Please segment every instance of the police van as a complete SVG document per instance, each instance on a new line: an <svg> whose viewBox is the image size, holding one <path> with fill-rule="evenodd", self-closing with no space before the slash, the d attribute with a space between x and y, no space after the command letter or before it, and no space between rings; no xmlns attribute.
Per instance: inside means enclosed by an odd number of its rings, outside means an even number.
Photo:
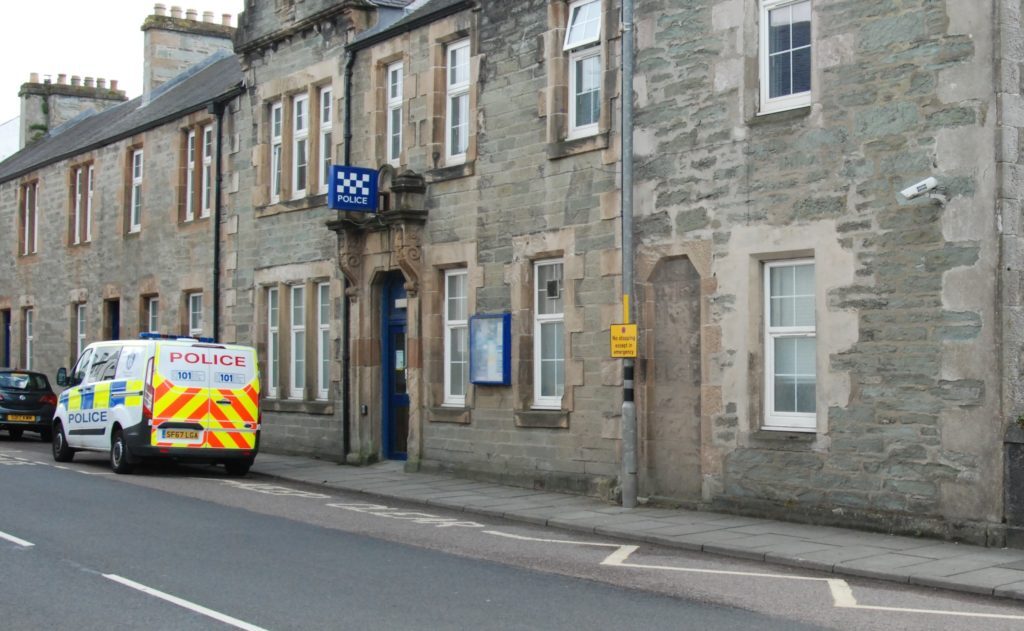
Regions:
<svg viewBox="0 0 1024 631"><path fill-rule="evenodd" d="M156 334L143 334L136 340L96 342L86 347L69 374L64 367L57 372L57 384L68 388L59 395L52 428L54 460L68 463L79 450L108 452L114 473L129 474L140 460L157 458L224 464L230 475L246 475L257 453L261 420L259 378L256 353L252 347L216 343L204 338L185 338Z"/></svg>

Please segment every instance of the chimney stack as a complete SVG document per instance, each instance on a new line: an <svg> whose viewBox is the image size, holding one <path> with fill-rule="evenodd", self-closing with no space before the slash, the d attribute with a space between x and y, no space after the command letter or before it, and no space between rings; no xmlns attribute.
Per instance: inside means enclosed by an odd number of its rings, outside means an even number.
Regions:
<svg viewBox="0 0 1024 631"><path fill-rule="evenodd" d="M200 21L198 11L190 8L185 11L185 20L181 19L182 7L173 4L167 17L164 5L154 6L154 14L146 18L142 28L145 37L144 62L143 103L147 102L153 90L218 51L233 51L234 28L230 26L230 13L220 25L215 20L214 11L204 11Z"/></svg>
<svg viewBox="0 0 1024 631"><path fill-rule="evenodd" d="M21 105L19 140L22 148L44 135L59 132L59 128L67 122L88 112L99 112L128 100L124 92L116 90L116 82L112 82L112 87L108 91L104 78L94 82L93 77L83 77L72 74L69 85L67 73L58 74L56 83L52 83L47 74L40 83L40 73L32 72L27 83L22 84L19 94Z"/></svg>

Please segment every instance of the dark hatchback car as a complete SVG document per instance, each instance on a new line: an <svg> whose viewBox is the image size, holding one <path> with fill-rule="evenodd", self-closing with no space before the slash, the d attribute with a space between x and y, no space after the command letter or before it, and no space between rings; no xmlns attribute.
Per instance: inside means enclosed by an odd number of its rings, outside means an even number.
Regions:
<svg viewBox="0 0 1024 631"><path fill-rule="evenodd" d="M19 439L25 431L37 432L43 441L49 441L51 437L51 425L57 402L57 398L45 374L29 371L0 368L0 430L6 430L12 439Z"/></svg>

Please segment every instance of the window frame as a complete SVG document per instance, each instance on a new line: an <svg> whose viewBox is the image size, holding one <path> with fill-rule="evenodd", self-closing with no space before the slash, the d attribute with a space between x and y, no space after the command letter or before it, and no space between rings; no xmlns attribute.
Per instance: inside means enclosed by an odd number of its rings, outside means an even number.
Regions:
<svg viewBox="0 0 1024 631"><path fill-rule="evenodd" d="M303 93L292 96L291 120L292 124L291 197L293 199L299 199L306 196L309 184L309 142L310 126L309 95ZM301 172L304 186L299 187L299 176ZM300 104L304 112L300 115ZM301 145L302 151L298 151Z"/></svg>
<svg viewBox="0 0 1024 631"><path fill-rule="evenodd" d="M317 399L322 400L328 400L330 387L330 333L331 311L330 286L328 282L317 283L317 327L318 331L317 344Z"/></svg>
<svg viewBox="0 0 1024 631"><path fill-rule="evenodd" d="M279 100L271 103L269 124L270 130L270 155L271 159L270 170L270 199L272 203L280 203L283 181L283 134L284 122L283 109L283 102Z"/></svg>
<svg viewBox="0 0 1024 631"><path fill-rule="evenodd" d="M85 212L83 218L84 237L82 242L87 243L91 243L91 226L93 210L93 203L95 184L95 171L93 163L87 166L87 186Z"/></svg>
<svg viewBox="0 0 1024 631"><path fill-rule="evenodd" d="M20 206L22 222L20 255L25 256L38 253L39 192L39 185L38 180L21 185L22 197Z"/></svg>
<svg viewBox="0 0 1024 631"><path fill-rule="evenodd" d="M23 343L25 358L25 370L32 370L33 366L34 328L34 307L28 307L23 310Z"/></svg>
<svg viewBox="0 0 1024 631"><path fill-rule="evenodd" d="M195 129L190 129L186 136L186 172L185 195L185 212L184 221L189 222L193 221L195 217L195 194L196 142L196 134Z"/></svg>
<svg viewBox="0 0 1024 631"><path fill-rule="evenodd" d="M404 100L404 64L401 60L387 65L385 71L386 107L386 134L385 138L387 162L396 167L400 165L402 152L403 136L402 130L404 114L403 108ZM396 127L394 117L397 112L398 122ZM397 151L395 151L395 142L397 138Z"/></svg>
<svg viewBox="0 0 1024 631"><path fill-rule="evenodd" d="M213 175L212 166L214 149L213 124L202 126L203 145L201 154L202 162L201 184L200 199L200 218L206 218L210 217L211 209L213 202Z"/></svg>
<svg viewBox="0 0 1024 631"><path fill-rule="evenodd" d="M198 337L202 336L204 324L203 301L203 292L190 292L186 294L187 318L188 331L190 337ZM198 305L198 309L194 308Z"/></svg>
<svg viewBox="0 0 1024 631"><path fill-rule="evenodd" d="M818 391L817 348L816 341L817 319L817 279L815 275L811 297L814 305L814 324L798 326L772 326L771 321L771 271L780 268L810 266L815 273L815 262L814 258L802 258L773 261L766 261L763 265L763 292L764 382L764 409L762 429L776 431L815 432L817 428L817 401L815 405L815 412L775 412L775 340L783 338L815 339L815 399Z"/></svg>
<svg viewBox="0 0 1024 631"><path fill-rule="evenodd" d="M289 399L300 400L304 398L306 386L306 376L305 371L307 363L306 342L306 323L305 284L289 285L289 320L290 342L289 375ZM299 355L298 350L301 350L301 359ZM299 300L295 300L298 295Z"/></svg>
<svg viewBox="0 0 1024 631"><path fill-rule="evenodd" d="M331 85L320 87L319 94L319 158L318 162L319 176L319 194L327 193L330 176L330 167L333 161L333 143L332 139L333 125L333 90Z"/></svg>
<svg viewBox="0 0 1024 631"><path fill-rule="evenodd" d="M603 53L601 45L603 25L603 11L602 0L576 0L569 5L566 15L565 35L563 45L563 51L568 54L567 84L568 118L567 141L599 134L602 105L602 78L604 67ZM589 91L594 94L598 104L597 118L593 121L582 125L577 123L579 113L577 109L577 100L582 92L578 92L576 87L580 79L577 65L595 59L598 67L596 89ZM590 37L585 36L577 41L571 41L574 31L573 15L578 11L582 11L586 6L594 6L597 11L597 21L596 32Z"/></svg>
<svg viewBox="0 0 1024 631"><path fill-rule="evenodd" d="M143 148L132 149L131 156L130 172L131 180L131 194L129 211L130 215L129 220L129 233L139 233L141 229L142 201L142 185L144 174L144 161Z"/></svg>
<svg viewBox="0 0 1024 631"><path fill-rule="evenodd" d="M471 58L470 41L468 37L450 43L445 46L445 61L444 65L446 94L444 138L446 164L451 165L463 164L466 160L469 146L469 134L471 121L470 110ZM452 54L462 50L466 52L465 73L465 81L453 81L452 74ZM464 114L464 123L462 119L455 125L453 119L453 109L452 104L454 99L465 99L465 107L461 109ZM461 151L455 153L452 140L452 133L455 127L462 127L463 123L465 127L464 137L460 137Z"/></svg>
<svg viewBox="0 0 1024 631"><path fill-rule="evenodd" d="M83 189L82 191L83 179L83 166L77 166L73 168L72 177L72 201L73 205L72 212L72 237L71 241L72 245L77 245L81 243L82 231Z"/></svg>
<svg viewBox="0 0 1024 631"><path fill-rule="evenodd" d="M159 332L159 296L150 296L146 298L146 319L147 327L149 332Z"/></svg>
<svg viewBox="0 0 1024 631"><path fill-rule="evenodd" d="M76 357L80 356L85 347L89 344L85 341L87 337L86 322L86 303L76 303Z"/></svg>
<svg viewBox="0 0 1024 631"><path fill-rule="evenodd" d="M814 23L813 4L812 0L760 0L759 7L758 42L759 58L759 114L767 114L810 106L812 102L813 84ZM810 50L811 56L808 70L810 74L808 81L810 88L804 92L794 93L774 98L770 97L770 55L769 51L770 29L770 13L774 11L806 2L811 13L811 27L810 40L806 48Z"/></svg>
<svg viewBox="0 0 1024 631"><path fill-rule="evenodd" d="M443 381L444 387L443 406L465 407L469 385L469 333L468 329L469 301L468 268L458 268L444 271L443 308ZM463 395L453 393L452 367L454 363L451 354L451 345L453 332L463 330L465 337L465 350ZM460 297L465 303L465 319L452 319L449 307L452 298L450 280L460 275L463 280L464 295Z"/></svg>
<svg viewBox="0 0 1024 631"><path fill-rule="evenodd" d="M562 324L562 354L563 376L566 362L565 343L565 306L564 299L565 291L564 258L551 258L534 261L533 266L532 298L533 332L533 408L559 410L562 406L562 402L565 392L565 383L563 377L562 391L559 395L547 396L543 395L543 373L542 369L543 361L542 349L543 351L542 328L544 324L557 323ZM538 303L540 270L543 266L560 266L562 272L560 289L562 302L562 311L554 314L541 314Z"/></svg>
<svg viewBox="0 0 1024 631"><path fill-rule="evenodd" d="M266 299L267 313L267 381L266 385L268 398L278 398L278 390L280 351L280 310L279 287L267 287Z"/></svg>

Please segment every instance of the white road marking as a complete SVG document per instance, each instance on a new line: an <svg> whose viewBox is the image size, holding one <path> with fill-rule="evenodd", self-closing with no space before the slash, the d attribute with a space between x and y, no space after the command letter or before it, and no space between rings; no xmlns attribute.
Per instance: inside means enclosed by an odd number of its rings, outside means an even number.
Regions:
<svg viewBox="0 0 1024 631"><path fill-rule="evenodd" d="M325 506L382 517L411 522L424 525L430 525L440 528L458 527L475 528L483 528L485 525L475 522L441 517L428 513L409 511L403 511L383 505L364 503L330 503Z"/></svg>
<svg viewBox="0 0 1024 631"><path fill-rule="evenodd" d="M0 538L20 546L27 548L36 545L30 542L8 534L0 531Z"/></svg>
<svg viewBox="0 0 1024 631"><path fill-rule="evenodd" d="M524 541L544 543L618 548L601 562L601 565L638 569L747 577L751 578L791 580L809 582L824 582L828 585L835 608L948 616L1013 620L1024 620L1024 615L997 614L865 605L858 603L849 584L844 579L830 578L822 578L794 575L707 569L630 563L626 560L640 548L635 545L623 545L608 543L536 538L489 530L484 533Z"/></svg>
<svg viewBox="0 0 1024 631"><path fill-rule="evenodd" d="M262 628L191 602L113 574L102 574L105 578L144 593L166 601L189 610L246 631L267 631Z"/></svg>
<svg viewBox="0 0 1024 631"><path fill-rule="evenodd" d="M259 483L246 482L235 480L220 480L225 484L241 489L270 495L281 496L290 496L314 499L330 499L329 495L298 490L283 486Z"/></svg>

